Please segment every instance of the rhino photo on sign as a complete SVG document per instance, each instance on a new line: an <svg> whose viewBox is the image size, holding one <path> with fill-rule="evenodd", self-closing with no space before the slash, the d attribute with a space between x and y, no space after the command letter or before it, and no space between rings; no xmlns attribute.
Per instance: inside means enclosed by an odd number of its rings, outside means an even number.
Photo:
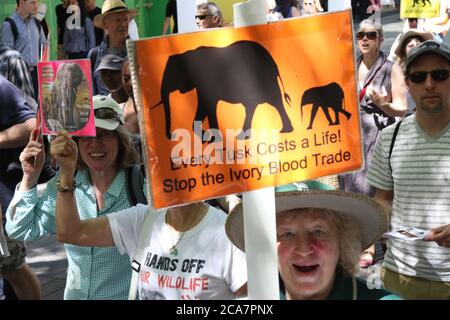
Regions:
<svg viewBox="0 0 450 320"><path fill-rule="evenodd" d="M46 125L48 129L55 132L62 129L72 132L82 129L88 122L90 114L90 95L87 83L87 78L79 64L74 62L65 62L58 66L55 78L53 82L49 87L48 92L43 93L42 101L43 117Z"/></svg>

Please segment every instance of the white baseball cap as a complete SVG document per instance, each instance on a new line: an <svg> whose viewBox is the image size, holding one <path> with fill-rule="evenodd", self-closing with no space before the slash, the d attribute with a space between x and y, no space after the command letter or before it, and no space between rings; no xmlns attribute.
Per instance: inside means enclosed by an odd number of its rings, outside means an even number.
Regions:
<svg viewBox="0 0 450 320"><path fill-rule="evenodd" d="M95 122L96 127L101 128L112 131L117 129L119 125L124 124L124 118L123 111L115 100L108 96L97 95L93 97L94 110Z"/></svg>

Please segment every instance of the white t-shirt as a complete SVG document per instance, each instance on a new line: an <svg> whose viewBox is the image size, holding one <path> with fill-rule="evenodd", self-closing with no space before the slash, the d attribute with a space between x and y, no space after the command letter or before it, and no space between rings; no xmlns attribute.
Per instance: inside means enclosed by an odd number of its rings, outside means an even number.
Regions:
<svg viewBox="0 0 450 320"><path fill-rule="evenodd" d="M245 254L233 245L226 236L224 225L227 215L210 206L207 214L197 226L183 234L176 231L164 222L167 210L150 211L150 207L138 204L137 206L120 212L108 215L114 242L121 254L128 253L132 258L139 239L139 231L147 213L156 214L149 244L144 249L144 259L140 272L138 283L139 296L141 300L152 300L161 299L174 300L235 299L234 293L247 282L247 276ZM181 235L182 237L176 246L178 252L176 256L170 254L169 250L178 240Z"/></svg>

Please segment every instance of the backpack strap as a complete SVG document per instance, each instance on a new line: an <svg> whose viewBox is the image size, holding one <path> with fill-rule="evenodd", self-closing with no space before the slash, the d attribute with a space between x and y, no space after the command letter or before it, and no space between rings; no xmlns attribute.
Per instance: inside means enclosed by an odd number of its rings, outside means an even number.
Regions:
<svg viewBox="0 0 450 320"><path fill-rule="evenodd" d="M19 35L17 26L15 22L12 18L8 17L6 17L4 21L9 23L11 28L12 34L13 32L14 42L18 41L17 40ZM41 23L37 18L33 17L32 17L38 29L39 35L43 27Z"/></svg>
<svg viewBox="0 0 450 320"><path fill-rule="evenodd" d="M95 69L95 64L97 59L99 48L97 45L96 47L92 48L90 54L89 59L90 57L91 63L91 68L92 76L94 75Z"/></svg>
<svg viewBox="0 0 450 320"><path fill-rule="evenodd" d="M395 142L400 126L402 122L403 121L399 121L396 126L393 134L390 146L389 155L389 159L388 157L389 162L389 166L392 173L391 161L391 157L393 150L393 149Z"/></svg>
<svg viewBox="0 0 450 320"><path fill-rule="evenodd" d="M131 264L132 270L132 276L131 280L129 293L128 300L135 300L137 293L137 288L139 275L144 257L144 248L145 246L151 238L151 234L153 225L155 220L159 213L158 211L154 211L150 210L146 215L144 219L143 223L139 232L139 238L137 246L133 254L133 259Z"/></svg>
<svg viewBox="0 0 450 320"><path fill-rule="evenodd" d="M133 207L138 203L147 204L147 200L145 195L143 191L144 181L144 166L135 164L131 167L127 169L126 173L127 177L127 187L130 202Z"/></svg>
<svg viewBox="0 0 450 320"><path fill-rule="evenodd" d="M14 44L17 41L18 37L18 30L17 26L15 22L12 18L8 17L6 17L4 21L9 23L10 25L14 40Z"/></svg>
<svg viewBox="0 0 450 320"><path fill-rule="evenodd" d="M39 36L42 29L43 31L43 27L41 21L40 21L35 17L31 17L33 18L36 25L38 29L39 32Z"/></svg>

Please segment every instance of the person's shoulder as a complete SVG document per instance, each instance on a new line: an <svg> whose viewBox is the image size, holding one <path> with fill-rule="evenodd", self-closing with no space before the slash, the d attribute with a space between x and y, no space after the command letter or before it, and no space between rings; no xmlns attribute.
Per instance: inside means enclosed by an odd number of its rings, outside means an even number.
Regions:
<svg viewBox="0 0 450 320"><path fill-rule="evenodd" d="M389 144L393 136L395 131L398 124L398 122L396 122L382 129L380 139L381 140L383 141L383 144L387 142L385 141L389 141Z"/></svg>
<svg viewBox="0 0 450 320"><path fill-rule="evenodd" d="M3 100L8 97L9 98L18 96L22 96L20 92L7 78L0 74L0 90L2 98L5 98L1 100Z"/></svg>
<svg viewBox="0 0 450 320"><path fill-rule="evenodd" d="M24 20L17 11L15 12L11 15L8 17L11 19L15 21L15 22L19 22Z"/></svg>

